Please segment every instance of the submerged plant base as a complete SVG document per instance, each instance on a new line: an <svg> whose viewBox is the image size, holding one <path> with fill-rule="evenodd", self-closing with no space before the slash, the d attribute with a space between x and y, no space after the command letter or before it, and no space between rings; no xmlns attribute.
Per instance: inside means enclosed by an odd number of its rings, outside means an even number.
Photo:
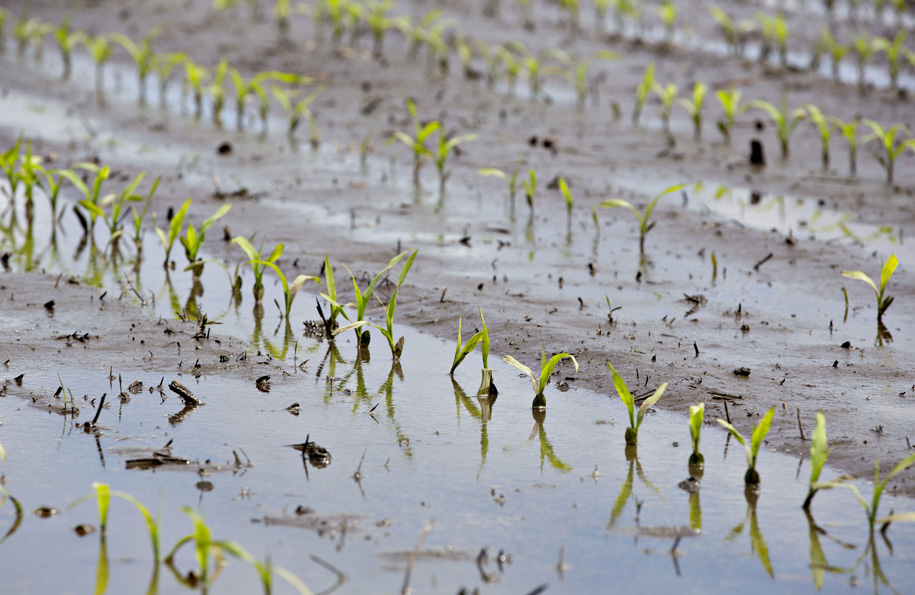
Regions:
<svg viewBox="0 0 915 595"><path fill-rule="evenodd" d="M749 468L745 475L745 483L748 488L752 486L757 489L760 484L761 479L759 473L753 468Z"/></svg>
<svg viewBox="0 0 915 595"><path fill-rule="evenodd" d="M539 410L546 410L546 401L545 397L542 393L537 395L536 395L532 403L532 409Z"/></svg>
<svg viewBox="0 0 915 595"><path fill-rule="evenodd" d="M689 458L688 463L690 467L700 467L700 468L704 467L704 456L700 453L693 452Z"/></svg>
<svg viewBox="0 0 915 595"><path fill-rule="evenodd" d="M637 445L637 430L631 427L627 427L625 434L625 440L627 445L631 445L633 446Z"/></svg>
<svg viewBox="0 0 915 595"><path fill-rule="evenodd" d="M493 369L485 368L482 371L482 380L476 396L497 396L499 393L492 379ZM545 408L545 397L543 405Z"/></svg>
<svg viewBox="0 0 915 595"><path fill-rule="evenodd" d="M704 475L704 462L699 462L698 464L694 464L691 456L688 468L691 477L698 479L702 479Z"/></svg>

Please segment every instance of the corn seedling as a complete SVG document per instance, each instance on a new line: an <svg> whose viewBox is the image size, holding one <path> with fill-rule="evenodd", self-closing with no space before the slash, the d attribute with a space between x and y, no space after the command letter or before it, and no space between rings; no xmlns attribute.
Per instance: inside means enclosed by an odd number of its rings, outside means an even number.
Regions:
<svg viewBox="0 0 915 595"><path fill-rule="evenodd" d="M399 262L408 253L405 251L391 259L387 266L378 272L364 291L360 290L356 277L348 267L344 266L351 276L353 282L357 313L356 321L350 321L360 325L347 325L346 329L353 329L357 338L357 345L361 347L369 346L370 335L367 331L363 331L361 327L364 323L364 315L373 294L375 287L385 274ZM346 313L337 301L327 294L320 295L332 305L340 308L339 312L346 318L350 320ZM341 329L337 329L334 334L338 334ZM390 314L393 318L393 307ZM402 273L403 278L406 275Z"/></svg>
<svg viewBox="0 0 915 595"><path fill-rule="evenodd" d="M657 8L658 13L661 18L665 31L666 42L669 44L673 43L676 24L676 20L678 15L678 9L671 0L664 0L661 6Z"/></svg>
<svg viewBox="0 0 915 595"><path fill-rule="evenodd" d="M413 181L415 185L419 186L419 174L424 156L431 153L424 144L431 134L441 128L441 124L434 120L424 124L420 121L416 107L412 99L406 98L406 104L412 119L414 130L414 134L412 137L405 133L401 132L395 132L389 139L389 143L397 140L408 146L412 150L414 159L413 174Z"/></svg>
<svg viewBox="0 0 915 595"><path fill-rule="evenodd" d="M858 86L863 89L865 86L865 72L867 63L870 62L877 50L873 42L873 38L866 33L861 33L852 41L852 48L856 55Z"/></svg>
<svg viewBox="0 0 915 595"><path fill-rule="evenodd" d="M84 44L90 52L92 58L95 64L96 78L96 94L99 101L103 101L104 93L104 67L113 54L113 47L108 37L102 35L90 37L85 40Z"/></svg>
<svg viewBox="0 0 915 595"><path fill-rule="evenodd" d="M394 361L398 360L402 354L404 346L404 336L395 342L394 335L393 319L395 312L397 295L402 284L403 284L417 254L419 250L414 250L407 259L402 267L395 290L386 305L376 296L385 312L385 328L363 320L364 310L363 304L371 297L371 285L364 295L360 294L354 278L354 286L356 291L357 307L362 306L359 311L359 320L336 330L333 334L337 334L356 328L358 336L358 329L367 323L379 330L388 342ZM404 252L391 261L386 269L382 273L393 266L407 252ZM377 280L381 273L379 273L373 281ZM359 344L363 344L360 337Z"/></svg>
<svg viewBox="0 0 915 595"><path fill-rule="evenodd" d="M67 178L63 172L69 170L49 170L39 167L39 172L44 176L45 180L44 188L49 200L52 214L52 224L56 224L59 215L58 210L59 192L62 187L64 182Z"/></svg>
<svg viewBox="0 0 915 595"><path fill-rule="evenodd" d="M748 469L745 475L745 485L752 487L760 485L760 477L755 468L759 450L765 437L768 432L775 413L774 405L763 417L755 427L752 434L749 446L739 431L726 421L719 418L717 421L730 432L733 437L745 447L748 465Z"/></svg>
<svg viewBox="0 0 915 595"><path fill-rule="evenodd" d="M157 567L160 559L159 520L152 515L148 508L131 495L123 492L111 490L108 484L94 482L92 485L94 493L84 497L71 504L68 508L72 508L90 499L96 499L99 517L99 531L104 539L107 531L109 514L112 497L123 499L132 504L142 515L146 524L153 551L154 562Z"/></svg>
<svg viewBox="0 0 915 595"><path fill-rule="evenodd" d="M875 157L887 173L887 184L893 184L895 162L899 155L904 151L906 147L912 144L911 140L896 141L896 135L901 131L911 137L911 133L905 125L895 124L887 128L872 120L866 119L862 122L871 129L873 133L864 138L864 143L874 140L878 140L880 145L880 152L875 153Z"/></svg>
<svg viewBox="0 0 915 595"><path fill-rule="evenodd" d="M857 279L866 283L874 290L877 301L877 316L878 326L882 321L882 317L894 300L893 296L886 295L886 287L893 275L898 265L898 260L893 253L883 265L882 263L879 290L876 283L867 275L861 271L843 271L842 276L853 279Z"/></svg>
<svg viewBox="0 0 915 595"><path fill-rule="evenodd" d="M285 39L287 38L290 25L291 7L291 0L276 0L274 6L274 14L276 18L278 31L281 39Z"/></svg>
<svg viewBox="0 0 915 595"><path fill-rule="evenodd" d="M841 43L834 37L831 31L828 27L824 27L821 34L821 42L830 56L832 76L835 82L839 82L839 65L846 55L850 50L849 46Z"/></svg>
<svg viewBox="0 0 915 595"><path fill-rule="evenodd" d="M697 405L691 405L689 411L689 425L692 448L692 452L688 462L690 469L696 468L701 471L704 466L704 457L701 453L699 448L700 444L701 431L704 419L704 402Z"/></svg>
<svg viewBox="0 0 915 595"><path fill-rule="evenodd" d="M575 200L564 177L560 176L558 183L559 189L565 201L567 213L567 227L571 230L572 214Z"/></svg>
<svg viewBox="0 0 915 595"><path fill-rule="evenodd" d="M483 331L478 332L468 339L466 343L462 343L462 318L459 316L459 322L457 340L454 358L449 374L452 376L457 368L483 338Z"/></svg>
<svg viewBox="0 0 915 595"><path fill-rule="evenodd" d="M678 93L678 86L672 83L668 83L665 87L655 81L653 88L654 93L658 96L661 101L661 112L662 128L668 140L669 145L673 146L675 142L674 138L670 130L670 115Z"/></svg>
<svg viewBox="0 0 915 595"><path fill-rule="evenodd" d="M195 117L198 118L202 115L203 102L206 88L206 83L211 77L210 71L206 67L196 64L188 58L184 61L185 73L185 83L184 90L192 90L195 109Z"/></svg>
<svg viewBox="0 0 915 595"><path fill-rule="evenodd" d="M817 490L816 484L818 483L821 472L825 464L832 449L828 449L825 415L821 412L817 412L816 419L816 427L813 434L811 445L809 490L803 505L805 511L809 510L812 500Z"/></svg>
<svg viewBox="0 0 915 595"><path fill-rule="evenodd" d="M68 17L58 26L54 30L53 34L61 53L63 68L62 79L69 80L72 70L72 52L75 47L86 39L85 33L81 31L72 31L70 20Z"/></svg>
<svg viewBox="0 0 915 595"><path fill-rule="evenodd" d="M643 78L636 90L636 101L632 117L633 125L637 126L643 109L655 84L654 76L655 68L654 63L650 63L647 67Z"/></svg>
<svg viewBox="0 0 915 595"><path fill-rule="evenodd" d="M366 4L366 9L364 17L372 33L373 39L373 54L377 57L383 56L383 46L384 38L388 30L396 26L397 21L387 16L387 14L394 5L393 0L369 0Z"/></svg>
<svg viewBox="0 0 915 595"><path fill-rule="evenodd" d="M461 143L476 140L478 135L474 134L470 134L448 137L444 128L439 128L439 140L435 151L428 151L439 173L440 185L440 192L444 194L445 184L450 174L446 169L449 155L453 153Z"/></svg>
<svg viewBox="0 0 915 595"><path fill-rule="evenodd" d="M789 155L789 144L791 136L801 121L806 117L806 113L803 109L799 108L789 111L787 105L787 99L783 97L780 108L764 100L753 100L750 105L767 113L775 127L777 137L781 151L781 157L786 160Z"/></svg>
<svg viewBox="0 0 915 595"><path fill-rule="evenodd" d="M822 166L824 171L829 168L830 158L830 141L833 130L833 122L827 117L822 112L819 108L812 104L808 104L803 107L807 114L809 120L816 128L821 140L821 156Z"/></svg>
<svg viewBox="0 0 915 595"><path fill-rule="evenodd" d="M191 202L190 197L173 216L169 224L167 233L157 226L155 212L153 215L153 221L156 232L165 250L165 255L164 266L168 268L171 251L175 241L181 234L184 219Z"/></svg>
<svg viewBox="0 0 915 595"><path fill-rule="evenodd" d="M685 187L685 184L679 184L666 189L654 197L646 207L644 213L639 211L637 208L627 201L622 199L609 199L604 201L599 205L603 208L611 208L624 207L630 210L637 218L639 222L639 226L640 238L639 242L640 248L640 253L644 253L644 244L647 233L653 229L656 222L650 221L651 214L659 200L664 196L677 191Z"/></svg>
<svg viewBox="0 0 915 595"><path fill-rule="evenodd" d="M320 137L317 131L317 121L315 115L310 106L323 91L323 86L316 89L301 99L295 100L296 91L290 91L274 86L270 89L274 96L283 108L287 116L288 121L287 132L288 139L292 140L296 129L300 122L303 115L309 120L309 140L313 146L317 146Z"/></svg>
<svg viewBox="0 0 915 595"><path fill-rule="evenodd" d="M574 356L567 353L560 353L553 356L547 361L544 348L542 347L541 370L539 377L534 374L533 370L517 361L514 357L506 355L502 358L505 362L515 367L528 376L531 380L535 396L532 403L532 409L546 409L546 400L544 394L545 389L549 383L550 378L556 366L561 361L566 358L570 358L573 362L577 374L578 370L578 363Z"/></svg>
<svg viewBox="0 0 915 595"><path fill-rule="evenodd" d="M849 164L849 173L852 177L856 175L856 170L858 143L858 129L860 125L860 120L853 120L845 122L835 117L830 117L830 120L835 126L845 140L848 146Z"/></svg>
<svg viewBox="0 0 915 595"><path fill-rule="evenodd" d="M222 59L213 72L213 81L207 86L212 104L212 116L214 125L221 128L222 124L221 115L225 105L225 98L226 94L225 83L225 79L229 70L229 66L226 59Z"/></svg>
<svg viewBox="0 0 915 595"><path fill-rule="evenodd" d="M779 11L774 20L774 38L778 50L780 66L787 67L787 44L790 32L783 14Z"/></svg>
<svg viewBox="0 0 915 595"><path fill-rule="evenodd" d="M866 512L871 533L873 533L876 523L879 523L885 527L895 521L915 521L915 513L892 514L884 518L877 517L881 497L889 480L915 464L915 454L912 454L899 462L886 477L881 479L879 460L875 460L874 490L869 504L854 484L844 483L851 477L842 477L833 482L815 483L813 487L820 489L829 489L840 487L848 488L854 492L859 502Z"/></svg>
<svg viewBox="0 0 915 595"><path fill-rule="evenodd" d="M0 155L0 166L6 176L9 189L8 191L11 202L16 198L19 182L18 168L17 166L20 156L20 150L23 138L21 132L16 143L9 149Z"/></svg>
<svg viewBox="0 0 915 595"><path fill-rule="evenodd" d="M0 8L0 54L1 56L4 52L6 44L6 25L10 15L9 11L4 9Z"/></svg>
<svg viewBox="0 0 915 595"><path fill-rule="evenodd" d="M533 213L534 207L534 201L537 185L537 177L534 169L530 167L527 179L522 179L522 186L525 192L525 197L531 213Z"/></svg>
<svg viewBox="0 0 915 595"><path fill-rule="evenodd" d="M611 3L610 0L594 0L595 22L596 31L603 34L605 27L607 13Z"/></svg>
<svg viewBox="0 0 915 595"><path fill-rule="evenodd" d="M231 240L244 251L249 260L255 279L253 287L253 294L255 299L255 303L261 303L264 293L263 277L265 270L266 263L275 263L281 256L284 248L284 244L278 244L266 259L262 256L263 242L257 250L248 239L241 236L237 236Z"/></svg>
<svg viewBox="0 0 915 595"><path fill-rule="evenodd" d="M165 563L173 572L176 577L181 583L195 588L198 584L205 588L212 584L219 572L218 568L222 565L224 561L223 550L220 543L212 539L210 529L199 515L189 507L182 507L182 511L192 519L194 527L193 532L179 540L165 558ZM197 564L197 571L188 573L188 578L183 577L174 567L174 557L181 547L193 541L195 557ZM212 577L210 573L211 556L213 556L217 565L217 570Z"/></svg>
<svg viewBox="0 0 915 595"><path fill-rule="evenodd" d="M269 108L269 100L265 83L273 81L285 84L296 84L305 85L310 83L312 79L304 75L275 71L261 72L246 81L236 68L230 66L229 77L235 91L236 126L238 130L243 129L245 105L249 96L253 94L258 98L259 108L258 114L262 124L263 132L267 131L267 119Z"/></svg>
<svg viewBox="0 0 915 595"><path fill-rule="evenodd" d="M264 563L262 563L238 544L230 541L220 540L213 543L226 553L251 564L257 571L265 595L271 595L272 591L273 577L274 572L285 580L302 595L310 595L311 591L307 587L297 576L285 568L273 565L268 557Z"/></svg>
<svg viewBox="0 0 915 595"><path fill-rule="evenodd" d="M101 195L101 189L102 183L110 176L110 170L109 166L101 167L89 162L75 165L73 169L84 169L95 173L95 178L92 184L91 188L72 170L65 170L61 172L80 192L83 196L83 199L77 203L89 211L89 224L87 230L90 234L94 229L94 224L100 209L100 203L103 197ZM93 209L89 208L87 205L92 205L99 208Z"/></svg>
<svg viewBox="0 0 915 595"><path fill-rule="evenodd" d="M159 101L161 107L166 106L167 90L168 86L171 81L171 76L175 68L179 65L184 63L189 58L186 54L178 52L173 52L169 53L157 54L153 57L152 66L157 76Z"/></svg>
<svg viewBox="0 0 915 595"><path fill-rule="evenodd" d="M127 36L116 33L111 36L112 40L123 47L130 55L136 65L138 78L138 102L143 106L146 102L146 83L148 75L154 70L156 55L152 48L152 42L159 32L159 27L154 27L143 38L138 44Z"/></svg>
<svg viewBox="0 0 915 595"><path fill-rule="evenodd" d="M622 378L609 361L607 361L607 365L613 376L614 385L617 392L627 409L629 414L630 426L626 429L625 436L626 444L634 446L638 443L638 431L644 419L647 410L655 404L660 399L669 383L662 383L656 390L653 395L643 400L642 404L636 410L634 398Z"/></svg>
<svg viewBox="0 0 915 595"><path fill-rule="evenodd" d="M333 340L333 332L337 327L337 317L342 314L345 318L342 307L338 305L337 295L334 275L332 267L326 253L324 256L324 270L325 282L329 299L330 311L329 316L325 318L319 303L318 306L318 311L325 326L325 335L328 340Z"/></svg>
<svg viewBox="0 0 915 595"><path fill-rule="evenodd" d="M624 33L625 21L628 19L636 23L640 22L641 16L637 2L634 0L609 0L614 9L614 18L617 35Z"/></svg>
<svg viewBox="0 0 915 595"><path fill-rule="evenodd" d="M510 201L513 211L514 207L515 196L517 189L517 185L518 175L520 171L521 163L519 160L519 164L514 169L510 175L502 170L495 168L487 168L481 169L477 172L483 176L495 176L505 181L508 187Z"/></svg>
<svg viewBox="0 0 915 595"><path fill-rule="evenodd" d="M766 62L770 55L774 44L775 36L775 17L773 17L761 12L757 12L755 16L760 25L761 37L759 59L760 62Z"/></svg>
<svg viewBox="0 0 915 595"><path fill-rule="evenodd" d="M516 82L521 73L524 69L523 61L516 56L504 46L497 46L496 53L503 67L508 89L510 95L514 95Z"/></svg>
<svg viewBox="0 0 915 595"><path fill-rule="evenodd" d="M692 99L682 98L677 99L677 103L686 109L690 116L693 122L694 132L694 140L700 140L703 121L703 113L704 103L708 90L708 85L698 81L694 83L692 97Z"/></svg>
<svg viewBox="0 0 915 595"><path fill-rule="evenodd" d="M230 209L232 205L230 203L222 206L211 216L204 221L197 229L191 224L187 225L186 235L179 237L181 243L185 249L185 254L189 265L185 268L192 271L195 278L199 278L205 261L198 259L198 252L205 239L205 233L213 223L227 213Z"/></svg>
<svg viewBox="0 0 915 595"><path fill-rule="evenodd" d="M717 21L720 27L726 43L731 49L732 53L736 56L741 56L744 52L746 40L749 35L755 28L755 22L746 20L734 23L728 15L717 6L711 6L711 14L715 21Z"/></svg>
<svg viewBox="0 0 915 595"><path fill-rule="evenodd" d="M559 0L559 8L566 10L569 14L569 26L572 31L578 31L579 27L581 7L579 0Z"/></svg>
<svg viewBox="0 0 915 595"><path fill-rule="evenodd" d="M478 307L481 318L482 330L479 332L482 333L481 341L482 371L482 377L481 384L477 393L477 397L486 397L484 396L494 397L498 395L498 391L492 379L493 370L488 366L488 359L490 351L490 345L489 332L483 316L481 307Z"/></svg>
<svg viewBox="0 0 915 595"><path fill-rule="evenodd" d="M915 55L905 47L904 43L907 33L905 30L900 30L892 40L880 37L873 40L873 46L876 51L882 52L886 55L888 66L888 73L890 81L890 85L893 90L898 89L898 77L900 70L900 60L908 57L911 61Z"/></svg>
<svg viewBox="0 0 915 595"><path fill-rule="evenodd" d="M298 274L290 285L286 276L276 264L275 259L266 261L251 261L252 267L255 263L271 268L276 273L282 284L284 296L284 309L287 326L290 324L290 313L293 302L297 294L307 280L313 281L320 285L320 278ZM283 244L279 244L274 251L275 254L278 250L277 259L282 252Z"/></svg>
<svg viewBox="0 0 915 595"><path fill-rule="evenodd" d="M735 119L740 110L740 102L742 95L741 91L734 89L724 89L716 91L716 96L724 112L724 118L717 122L718 127L724 138L725 143L730 144L731 140L731 132L733 128Z"/></svg>
<svg viewBox="0 0 915 595"><path fill-rule="evenodd" d="M563 77L574 85L577 101L577 109L584 109L587 97L592 88L588 77L591 66L596 59L613 60L619 59L619 55L610 51L600 51L587 58L580 60L571 56L562 50L556 49L551 53L563 63L563 67L560 71Z"/></svg>

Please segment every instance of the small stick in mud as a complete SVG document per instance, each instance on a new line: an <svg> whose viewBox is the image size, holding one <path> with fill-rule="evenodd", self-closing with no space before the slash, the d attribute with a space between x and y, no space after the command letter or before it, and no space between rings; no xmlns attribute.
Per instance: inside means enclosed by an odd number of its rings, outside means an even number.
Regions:
<svg viewBox="0 0 915 595"><path fill-rule="evenodd" d="M97 410L90 424L90 427L95 427L105 402L106 397L106 393L102 393L104 394L101 396Z"/></svg>
<svg viewBox="0 0 915 595"><path fill-rule="evenodd" d="M442 293L440 299L440 303L444 303L447 290L447 285L445 285L444 287L443 285Z"/></svg>
<svg viewBox="0 0 915 595"><path fill-rule="evenodd" d="M724 405L726 417L727 422L730 424L731 422L729 414L728 404L727 400L724 400Z"/></svg>
<svg viewBox="0 0 915 595"><path fill-rule="evenodd" d="M181 399L186 407L196 407L204 404L201 400L196 397L189 389L177 381L172 381L168 387L171 391L177 394Z"/></svg>
<svg viewBox="0 0 915 595"><path fill-rule="evenodd" d="M774 254L770 252L768 255L756 263L753 267L755 271L758 271L760 267L764 264L774 256Z"/></svg>
<svg viewBox="0 0 915 595"><path fill-rule="evenodd" d="M337 576L337 585L326 591L323 593L329 593L347 581L348 579L347 575L342 572L328 562L314 555L310 555L310 559L317 564L325 568Z"/></svg>
<svg viewBox="0 0 915 595"><path fill-rule="evenodd" d="M424 541L433 528L434 523L434 519L430 519L426 524L423 529L419 539L415 547L410 556L405 574L404 583L401 591L402 595L406 595L410 593L409 587L409 583L412 570L421 547Z"/></svg>
<svg viewBox="0 0 915 595"><path fill-rule="evenodd" d="M695 357L698 357L700 354L700 352L698 348L697 343L695 340L694 343Z"/></svg>
<svg viewBox="0 0 915 595"><path fill-rule="evenodd" d="M802 441L806 441L806 438L805 438L803 426L801 420L800 410L801 409L797 408L797 416L799 429L800 433L800 437Z"/></svg>

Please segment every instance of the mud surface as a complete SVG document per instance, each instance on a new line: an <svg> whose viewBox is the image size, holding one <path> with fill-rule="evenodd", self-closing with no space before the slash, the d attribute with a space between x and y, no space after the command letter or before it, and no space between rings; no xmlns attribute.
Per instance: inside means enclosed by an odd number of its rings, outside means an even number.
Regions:
<svg viewBox="0 0 915 595"><path fill-rule="evenodd" d="M729 146L713 130L720 108L710 100L702 141L694 141L686 112L675 109L671 125L677 144L671 148L661 130L656 100L646 106L639 128L629 122L636 87L648 63L657 63L656 79L689 88L696 77L714 88L737 86L748 99L810 103L847 121L856 114L886 123L908 123L913 112L905 91L890 91L875 70L867 93L815 73L731 57L703 40L720 39L713 25L698 25L674 47L591 31L571 32L554 6L534 6L535 31L521 27L513 5L496 19L482 18L479 6L441 4L462 31L493 44L518 38L534 50L558 46L582 56L606 47L624 55L621 61L594 64L594 73L605 72L597 99L578 111L568 83L548 78L542 97L530 99L522 79L514 93L463 78L455 56L448 76L428 67L424 54L411 60L401 34L387 36L384 60L372 58L367 37L360 45L316 43L311 21L296 16L286 43L266 18L250 24L242 11L212 12L209 1L120 3L97 2L73 15L73 26L94 33L121 31L137 39L154 24L162 27L155 50L184 51L206 66L225 58L247 74L276 69L307 73L326 87L314 106L321 138L318 148L308 145L304 124L296 142L286 141L282 117L271 118L269 135L261 136L252 111L247 132L234 131L234 113L226 112L224 128L211 124L208 106L198 121L181 105L177 82L163 110L150 83L150 106L137 107L134 65L119 51L108 68L108 105L100 109L93 92L93 65L83 52L74 56L74 80L59 82L59 56L50 46L37 66L30 52L18 60L11 42L0 62L0 147L11 146L20 132L33 140L33 151L63 166L95 158L125 177L144 171L163 178L151 210L163 222L167 211L193 196L189 219L197 224L228 200L234 205L217 227L287 246L280 264L299 273L319 276L325 252L336 266L339 290L350 297L341 262L358 275L380 270L399 249L418 248L420 254L398 298L397 321L423 333L451 341L460 315L468 332L481 306L490 329L493 354L533 363L541 351L574 353L580 364L579 374L562 365L560 375L572 387L606 395L594 417L625 418L605 363L609 359L631 384L671 383L658 407L683 415L691 403L707 402L707 419L725 416L724 401L735 426L746 434L770 407L777 406L766 448L803 457L810 451L798 428L798 409L808 439L817 409L826 412L834 468L861 477L872 476L874 459L893 462L911 453L915 432L915 349L911 235L915 232L915 153L906 150L897 163L895 184L889 187L869 145L860 151L857 177L847 177L845 144L834 138L831 169L821 171L819 138L807 122L792 136L790 160L780 160L772 126L756 130L757 109L740 116ZM219 303L207 312L212 319L240 319L195 340L197 325L174 320L166 297L141 301L123 282L129 270L105 272L91 287L66 283L69 276L86 277L41 253L33 260L11 256L0 292L7 377L64 367L118 372L118 358L151 376L198 373L251 382L260 376L294 370L289 341L271 357L259 329L249 344L245 319ZM450 132L480 136L462 145L443 195L431 163L423 168L421 188L412 186L410 156L402 145L385 144L391 132L413 127L402 100L415 97L421 118L440 118ZM875 277L891 252L901 261L888 289L897 299L884 317L891 339L878 337L872 289L839 273L858 268ZM623 209L598 209L600 228L592 220L591 207L616 196L642 206L665 187L688 184L659 203L641 256L634 217ZM512 207L503 182L476 173L487 166L511 170L522 156L541 182L530 212L520 189ZM817 32L802 9L788 14L797 55L813 45ZM213 227L204 250L232 269L242 254ZM297 338L303 319L314 319L314 288L306 285L292 309ZM28 389L10 385L8 393L37 398L36 408L58 407L47 395L54 382ZM568 222L562 195L547 185L559 174L569 180L577 202ZM209 264L205 295L229 296L225 274ZM56 23L67 13L54 2L31 2L31 15ZM762 139L770 163L762 169L747 165L748 143ZM890 483L896 493L915 495L911 472ZM682 22L699 23L708 7L684 8ZM431 4L407 2L397 13L424 14ZM526 409L528 395L520 391L500 398ZM360 164L359 144L374 129L367 161ZM278 324L275 308L268 304L264 327ZM577 393L549 395L551 409ZM477 556L430 549L421 556ZM375 358L385 357L381 336L375 335ZM390 554L386 564L402 565L404 553ZM515 375L499 362L502 377ZM381 323L380 307L368 314ZM53 313L41 306L53 298Z"/></svg>

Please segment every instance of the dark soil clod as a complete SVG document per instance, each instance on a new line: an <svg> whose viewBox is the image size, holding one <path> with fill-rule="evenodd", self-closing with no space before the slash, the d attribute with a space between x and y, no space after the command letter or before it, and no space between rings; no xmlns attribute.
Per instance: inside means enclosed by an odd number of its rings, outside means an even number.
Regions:
<svg viewBox="0 0 915 595"><path fill-rule="evenodd" d="M173 381L169 384L168 388L179 396L186 407L196 407L204 404L201 400L196 397L189 389L177 381Z"/></svg>

